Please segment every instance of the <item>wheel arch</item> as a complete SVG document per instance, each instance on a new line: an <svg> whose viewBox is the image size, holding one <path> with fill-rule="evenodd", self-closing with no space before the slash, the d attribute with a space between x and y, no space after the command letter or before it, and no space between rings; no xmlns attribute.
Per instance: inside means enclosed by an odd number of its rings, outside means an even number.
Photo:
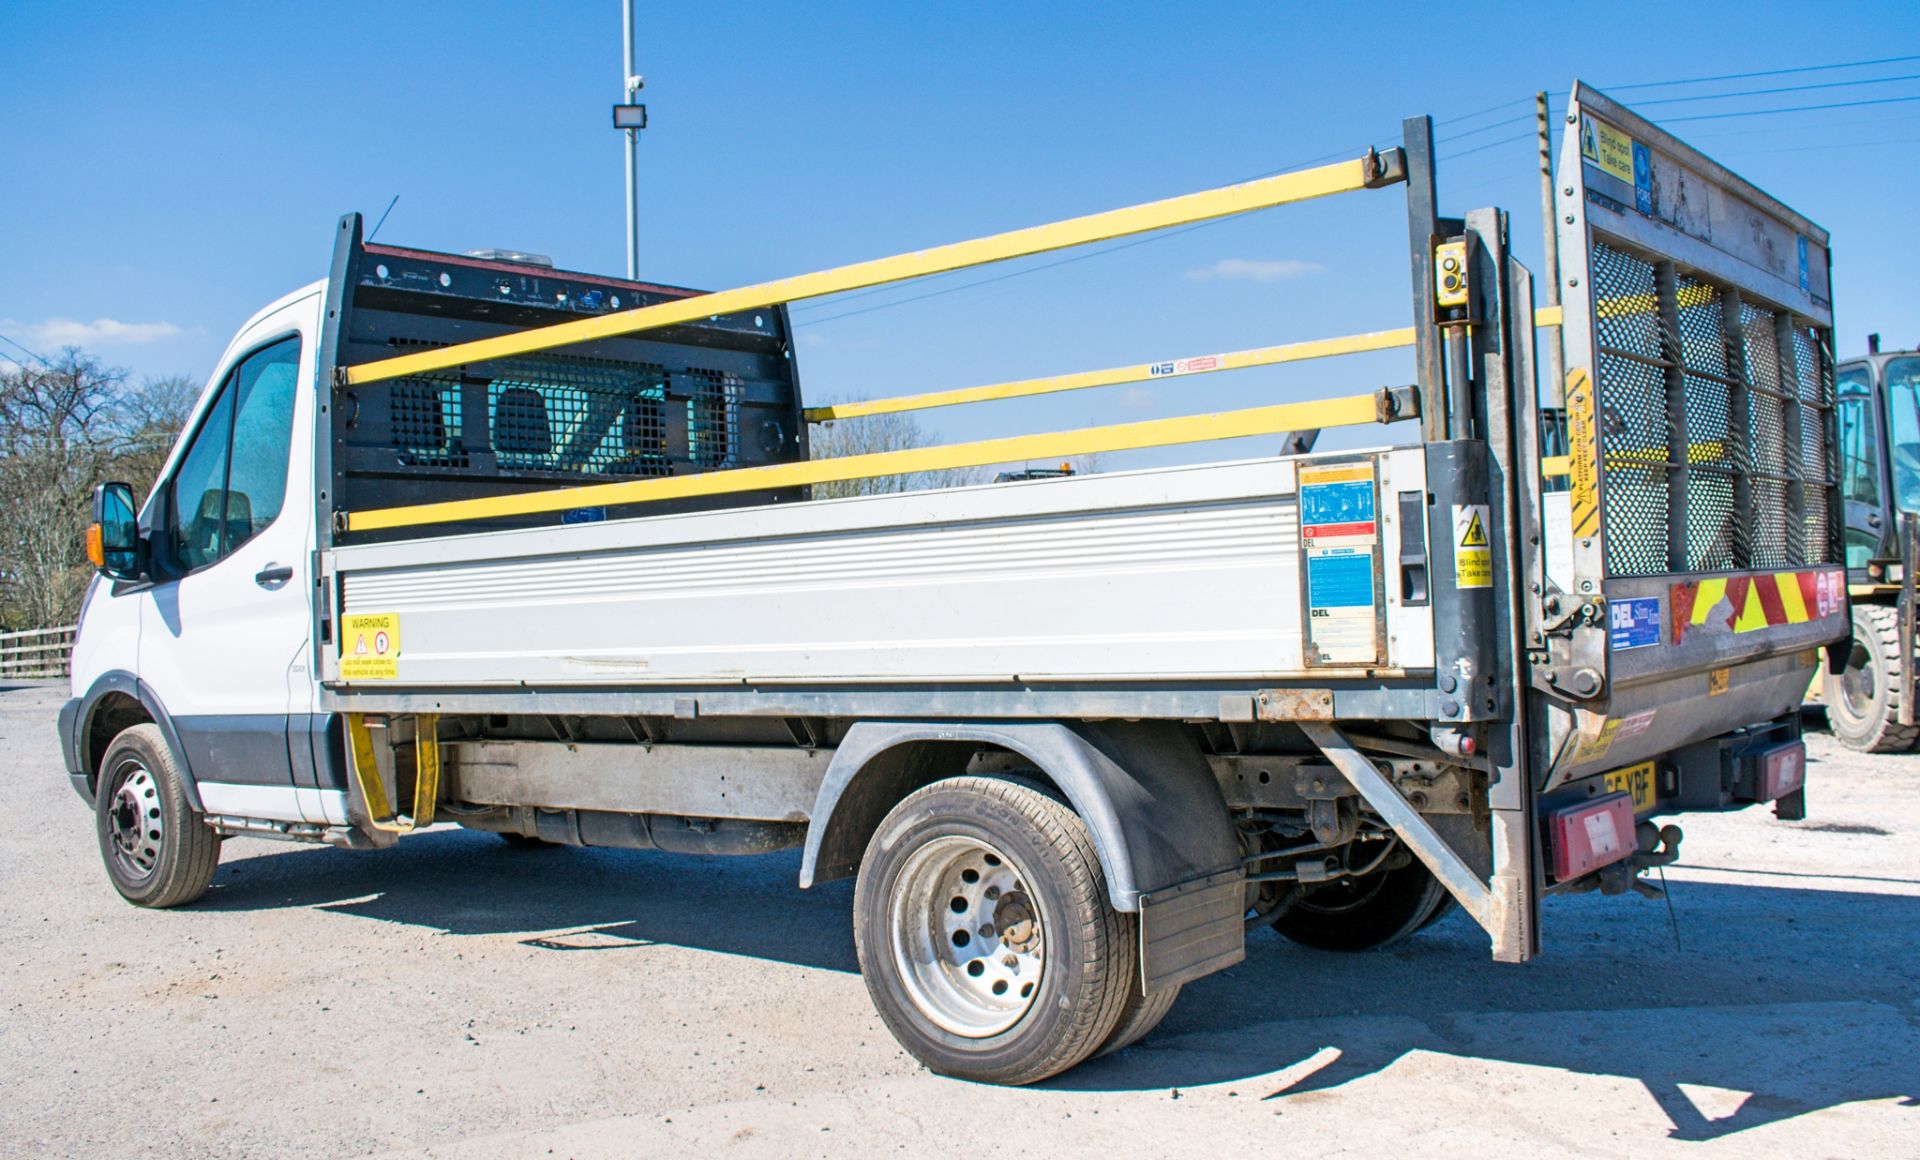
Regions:
<svg viewBox="0 0 1920 1160"><path fill-rule="evenodd" d="M196 782L172 719L157 694L134 674L118 670L103 673L81 698L71 738L62 739L73 747L74 766L85 779L83 794L91 802L97 790L100 763L115 735L133 725L149 723L156 725L182 775L183 789L189 804L197 813L203 810Z"/></svg>
<svg viewBox="0 0 1920 1160"><path fill-rule="evenodd" d="M1190 732L1173 722L1038 722L860 722L851 727L835 754L817 792L800 869L801 887L854 874L875 829L899 801L922 786L966 773L965 757L984 747L1003 749L1030 761L1059 792L1086 825L1106 878L1110 900L1117 910L1133 912L1141 909L1141 895L1240 867L1240 845L1231 817L1207 762Z"/></svg>

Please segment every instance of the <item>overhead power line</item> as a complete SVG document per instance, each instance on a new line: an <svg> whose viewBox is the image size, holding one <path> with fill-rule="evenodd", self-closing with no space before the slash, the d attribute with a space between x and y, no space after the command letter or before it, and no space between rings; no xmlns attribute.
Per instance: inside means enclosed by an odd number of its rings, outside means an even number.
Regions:
<svg viewBox="0 0 1920 1160"><path fill-rule="evenodd" d="M1478 117L1523 103L1530 104L1531 98L1524 97L1516 99L1504 101L1500 103L1472 113L1463 114L1435 122L1437 127L1443 127L1465 121L1472 120Z"/></svg>
<svg viewBox="0 0 1920 1160"><path fill-rule="evenodd" d="M1673 87L1714 82L1847 69L1920 60L1920 55L1902 56L1779 69L1662 81L1653 81L1622 85L1605 86L1606 91L1619 92L1658 87Z"/></svg>
<svg viewBox="0 0 1920 1160"><path fill-rule="evenodd" d="M1480 145L1436 158L1437 161L1448 161L1505 145L1528 140L1537 140L1537 132L1527 132Z"/></svg>
<svg viewBox="0 0 1920 1160"><path fill-rule="evenodd" d="M1655 99L1635 102L1635 107L1719 100L1731 98L1882 84L1920 79L1920 74L1906 74L1897 76L1745 90L1730 92Z"/></svg>
<svg viewBox="0 0 1920 1160"><path fill-rule="evenodd" d="M1845 108L1913 102L1920 101L1920 95L1764 109L1697 115L1666 119L1657 123L1662 125L1690 122Z"/></svg>
<svg viewBox="0 0 1920 1160"><path fill-rule="evenodd" d="M51 362L44 357L7 336L0 333L0 340L17 349L40 363L44 366L51 367Z"/></svg>

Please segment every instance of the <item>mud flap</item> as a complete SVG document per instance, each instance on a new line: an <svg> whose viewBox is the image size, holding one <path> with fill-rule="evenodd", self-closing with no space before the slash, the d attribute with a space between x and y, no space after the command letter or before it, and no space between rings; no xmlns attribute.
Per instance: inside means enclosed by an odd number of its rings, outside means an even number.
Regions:
<svg viewBox="0 0 1920 1160"><path fill-rule="evenodd" d="M1150 993L1189 982L1241 962L1245 957L1245 901L1243 872L1233 870L1140 895L1140 957L1143 993Z"/></svg>

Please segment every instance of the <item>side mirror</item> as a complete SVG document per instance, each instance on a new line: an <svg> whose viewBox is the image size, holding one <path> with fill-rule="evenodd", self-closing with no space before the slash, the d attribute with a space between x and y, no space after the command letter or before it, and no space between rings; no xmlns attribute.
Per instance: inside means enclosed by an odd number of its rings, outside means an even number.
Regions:
<svg viewBox="0 0 1920 1160"><path fill-rule="evenodd" d="M94 492L92 508L93 521L86 531L86 546L88 558L100 574L116 580L138 580L143 574L143 545L138 526L133 491L127 483L110 482L98 485Z"/></svg>

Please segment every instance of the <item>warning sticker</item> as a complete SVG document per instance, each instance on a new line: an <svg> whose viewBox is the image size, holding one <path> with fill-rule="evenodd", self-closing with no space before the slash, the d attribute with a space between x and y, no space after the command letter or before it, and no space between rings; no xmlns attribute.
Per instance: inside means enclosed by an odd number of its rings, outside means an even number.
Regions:
<svg viewBox="0 0 1920 1160"><path fill-rule="evenodd" d="M1575 743L1573 762L1579 764L1603 757L1615 742L1629 740L1646 732L1656 718L1657 710L1648 710L1622 718L1607 719L1591 713L1582 713L1586 721Z"/></svg>
<svg viewBox="0 0 1920 1160"><path fill-rule="evenodd" d="M1377 532L1373 470L1369 463L1300 469L1299 481L1301 537L1317 546L1332 542L1374 542Z"/></svg>
<svg viewBox="0 0 1920 1160"><path fill-rule="evenodd" d="M1583 115L1580 140L1582 157L1603 171L1629 184L1635 181L1634 153L1635 141L1631 136L1589 115Z"/></svg>
<svg viewBox="0 0 1920 1160"><path fill-rule="evenodd" d="M1592 538L1599 531L1597 439L1594 402L1587 370L1576 368L1568 373L1566 382L1567 416L1569 430L1570 516L1572 535L1576 538Z"/></svg>
<svg viewBox="0 0 1920 1160"><path fill-rule="evenodd" d="M1709 695L1715 697L1723 695L1729 691L1730 683L1730 668L1717 668L1710 671L1708 682Z"/></svg>
<svg viewBox="0 0 1920 1160"><path fill-rule="evenodd" d="M1150 365L1150 375L1156 377L1208 372L1223 368L1225 355L1214 354L1164 361Z"/></svg>
<svg viewBox="0 0 1920 1160"><path fill-rule="evenodd" d="M401 650L400 620L397 613L346 614L341 618L340 643L340 675L343 680L391 680L397 678L397 659Z"/></svg>
<svg viewBox="0 0 1920 1160"><path fill-rule="evenodd" d="M1461 589L1488 588L1492 586L1491 552L1487 529L1490 507L1485 504L1454 504L1453 508L1455 587Z"/></svg>
<svg viewBox="0 0 1920 1160"><path fill-rule="evenodd" d="M1300 523L1308 614L1306 653L1310 664L1375 664L1379 661L1378 530L1374 466L1369 462L1302 466L1299 471Z"/></svg>

